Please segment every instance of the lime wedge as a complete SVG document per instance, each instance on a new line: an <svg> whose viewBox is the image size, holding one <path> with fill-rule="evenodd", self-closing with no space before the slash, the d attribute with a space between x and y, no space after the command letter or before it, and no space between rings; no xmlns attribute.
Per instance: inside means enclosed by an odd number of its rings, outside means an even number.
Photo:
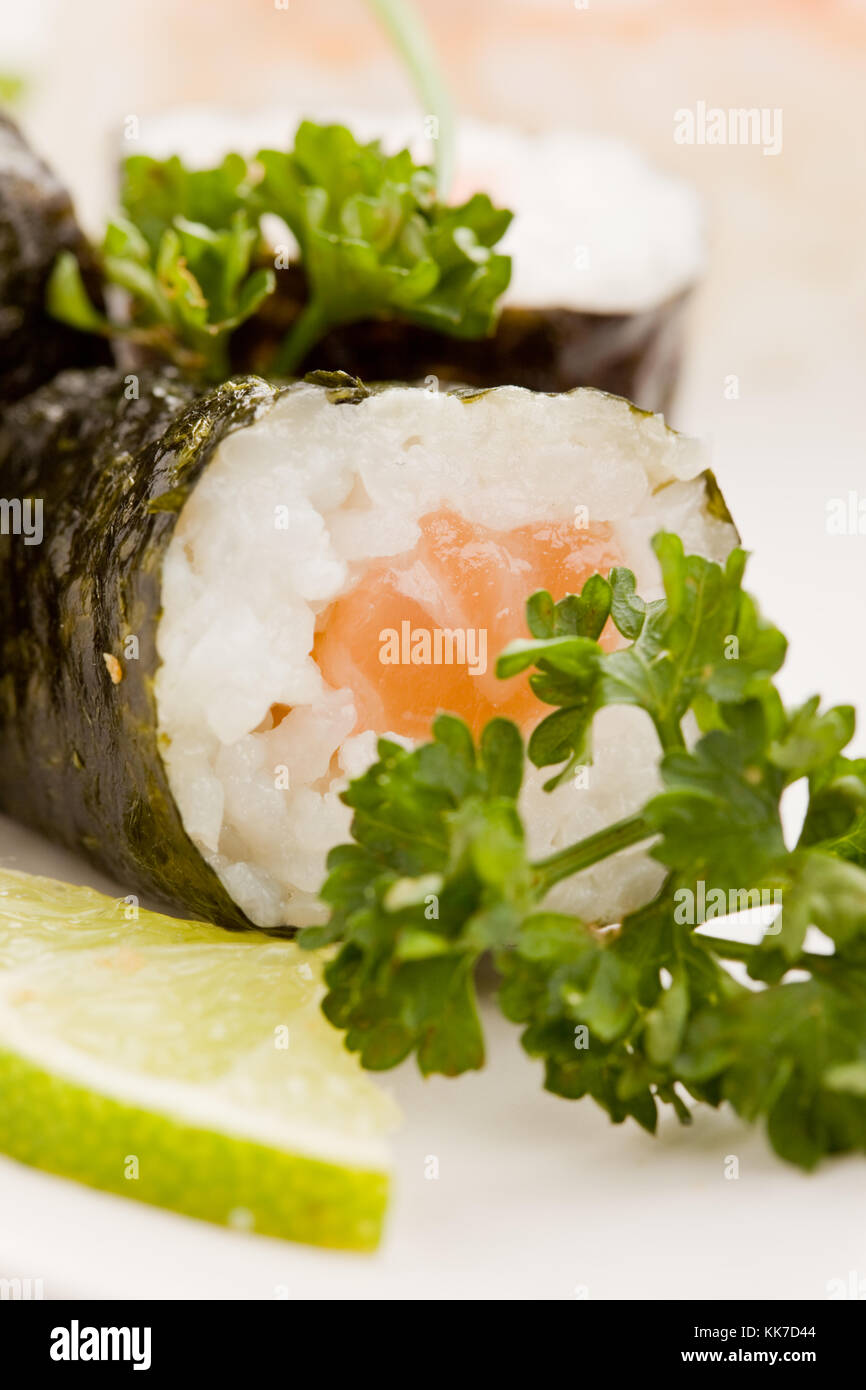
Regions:
<svg viewBox="0 0 866 1390"><path fill-rule="evenodd" d="M384 1136L397 1118L393 1101L373 1085L318 1009L323 990L318 958L289 942L252 932L239 934L138 909L133 899L115 901L92 890L0 869L0 1149L20 1161L103 1189L214 1222L324 1246L367 1250L379 1241L388 1191L388 1152Z"/></svg>

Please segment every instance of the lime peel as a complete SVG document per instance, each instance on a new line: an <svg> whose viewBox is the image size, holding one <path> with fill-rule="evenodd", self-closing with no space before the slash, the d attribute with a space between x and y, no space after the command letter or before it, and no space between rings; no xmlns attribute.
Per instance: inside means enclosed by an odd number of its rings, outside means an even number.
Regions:
<svg viewBox="0 0 866 1390"><path fill-rule="evenodd" d="M388 1197L389 1165L385 1134L395 1121L395 1106L365 1075L318 1010L323 991L318 963L292 943L251 932L236 936L206 925L172 919L127 906L89 890L0 869L0 1150L34 1167L181 1213L234 1227L244 1212L243 1230L331 1247L370 1251L379 1241Z"/></svg>

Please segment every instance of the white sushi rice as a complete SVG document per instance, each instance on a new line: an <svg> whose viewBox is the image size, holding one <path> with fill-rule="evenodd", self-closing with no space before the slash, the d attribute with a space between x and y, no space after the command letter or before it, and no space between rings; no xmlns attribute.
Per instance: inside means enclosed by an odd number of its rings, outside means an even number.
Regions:
<svg viewBox="0 0 866 1390"><path fill-rule="evenodd" d="M693 186L652 164L635 148L615 137L566 129L534 133L462 118L457 129L456 176L447 201L460 202L481 190L516 214L499 247L513 259L512 278L502 303L535 309L558 307L593 313L638 313L651 310L697 282L703 272L706 256L703 209ZM212 107L190 106L144 120L137 149L162 159L178 153L192 167L214 166L232 149L251 157L262 147L289 148L302 118L347 124L361 141L378 138L389 153L409 145L417 161L433 161L434 146L423 132L423 118L337 108L230 113ZM293 240L285 228L281 240Z"/></svg>
<svg viewBox="0 0 866 1390"><path fill-rule="evenodd" d="M328 848L349 838L350 811L338 800L340 791L375 758L376 731L357 729L352 690L328 688L312 656L314 636L335 600L352 590L373 563L414 549L422 516L444 507L486 527L504 531L536 521L574 520L576 507L587 507L591 522L611 522L614 540L646 596L659 594L659 574L649 539L661 526L676 530L690 549L721 559L736 541L732 527L706 513L701 447L620 400L589 389L555 397L504 386L470 401L418 388L392 387L355 404L331 405L323 388L301 384L285 393L261 420L223 440L182 511L164 560L156 690L162 750L169 782L187 832L240 907L260 926L315 924L326 915L317 899ZM523 797L533 855L542 856L636 809L655 786L656 738L645 714L622 707L599 716L589 787L564 785L551 795L541 791L542 773L530 772ZM637 849L610 860L555 889L551 899L593 920L614 921L657 879L658 868ZM269 712L275 703L292 710L276 727Z"/></svg>

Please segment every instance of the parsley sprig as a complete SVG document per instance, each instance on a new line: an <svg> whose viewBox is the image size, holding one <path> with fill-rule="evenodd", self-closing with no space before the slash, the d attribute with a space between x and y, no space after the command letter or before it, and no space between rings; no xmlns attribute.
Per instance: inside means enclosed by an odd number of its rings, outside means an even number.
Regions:
<svg viewBox="0 0 866 1390"><path fill-rule="evenodd" d="M495 304L510 280L511 259L493 250L511 221L511 213L494 208L486 194L477 193L461 206L449 207L437 201L433 170L415 165L408 150L387 157L376 140L362 146L345 126L319 126L305 120L298 129L291 153L264 149L257 158L265 173L254 194L258 208L281 215L298 240L310 298L277 355L273 370L286 375L295 371L316 341L334 326L387 313L459 337L484 337L495 322Z"/></svg>
<svg viewBox="0 0 866 1390"><path fill-rule="evenodd" d="M99 256L106 288L125 291L125 313L110 319L91 302L76 257L67 251L58 258L48 288L48 308L55 317L80 329L133 341L206 378L218 381L228 375L230 336L275 291L279 270L263 263L269 254L261 223L267 213L283 218L299 244L308 298L269 368L274 375L292 375L329 329L366 318L397 317L458 337L480 338L494 330L499 300L510 279L511 259L494 249L511 220L511 213L497 208L480 192L458 207L438 199L433 170L415 163L407 150L386 156L377 141L361 144L345 126L301 122L291 151L261 150L253 161L231 153L215 169L191 170L176 156L166 160L134 155L125 164L120 213L108 225Z"/></svg>
<svg viewBox="0 0 866 1390"><path fill-rule="evenodd" d="M746 1121L764 1120L771 1144L782 1157L810 1169L826 1154L866 1147L866 761L843 756L855 724L850 706L822 710L817 699L786 709L774 681L787 645L742 586L746 555L735 549L724 566L685 552L677 537L663 533L655 539L665 598L645 604L628 570L590 577L579 596L532 595L527 604L529 638L510 644L497 663L502 678L526 671L538 700L551 707L525 744L510 720L491 720L476 743L463 721L445 713L434 721L431 740L410 750L382 738L376 763L343 794L353 811L352 842L332 851L322 895L331 910L328 924L302 932L302 946L337 948L326 968L324 1011L368 1069L388 1069L414 1052L422 1072L452 1075L484 1065L484 1043L473 983L478 960L491 952L500 976L498 1006L521 1028L524 1049L543 1061L546 1088L569 1099L591 1096L618 1123L630 1117L651 1132L664 1105L688 1124L695 1103L730 1104ZM551 790L591 758L593 717L612 703L643 709L658 733L661 789L639 812L539 862L529 857L518 802L526 761L555 770L546 785ZM551 910L545 897L553 884L640 842L667 870L659 892L616 925ZM783 909L753 947L710 935L678 909L702 880L726 894L779 893ZM808 807L799 839L787 846L779 807L785 790L799 780L808 783ZM832 945L832 955L804 950L807 926L818 926ZM609 618L625 641L606 653L597 640Z"/></svg>
<svg viewBox="0 0 866 1390"><path fill-rule="evenodd" d="M94 306L84 285L78 261L71 251L59 254L46 292L49 311L57 318L77 328L141 344L187 370L218 381L230 374L228 346L231 333L256 311L277 284L274 270L253 265L260 239L257 223L246 206L249 190L247 164L240 156L230 154L216 170L189 171L177 157L161 162L137 155L126 161L121 213L108 222L99 257L107 292L124 290L126 311L122 317L109 318Z"/></svg>

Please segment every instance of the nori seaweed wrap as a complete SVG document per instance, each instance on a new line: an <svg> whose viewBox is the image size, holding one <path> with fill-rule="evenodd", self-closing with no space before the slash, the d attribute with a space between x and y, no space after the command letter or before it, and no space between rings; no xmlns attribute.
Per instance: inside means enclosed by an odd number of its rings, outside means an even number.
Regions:
<svg viewBox="0 0 866 1390"><path fill-rule="evenodd" d="M110 361L109 345L100 338L60 324L48 315L45 306L46 285L58 253L67 249L76 255L92 298L99 302L98 280L88 246L77 223L70 198L48 166L34 154L11 119L0 112L0 404L17 399L47 381L65 367L93 365Z"/></svg>
<svg viewBox="0 0 866 1390"><path fill-rule="evenodd" d="M140 377L140 398L128 400L126 379L112 368L67 372L7 411L0 430L0 477L5 494L43 500L46 517L43 544L27 545L19 535L0 535L0 809L90 857L131 889L171 906L183 901L194 915L232 928L250 925L187 837L169 789L159 750L153 684L156 624L160 609L160 565L183 501L225 433L252 419L274 392L258 379L231 381L201 398L176 375ZM138 639L138 658L124 661L122 683L115 685L105 657L121 652L130 634Z"/></svg>

